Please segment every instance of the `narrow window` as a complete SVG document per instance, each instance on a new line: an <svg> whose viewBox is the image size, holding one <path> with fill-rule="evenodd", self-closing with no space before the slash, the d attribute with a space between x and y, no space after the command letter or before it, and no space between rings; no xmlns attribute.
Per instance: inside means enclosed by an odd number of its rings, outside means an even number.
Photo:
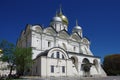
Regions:
<svg viewBox="0 0 120 80"><path fill-rule="evenodd" d="M65 73L65 66L62 66L62 73Z"/></svg>
<svg viewBox="0 0 120 80"><path fill-rule="evenodd" d="M55 66L51 65L51 73L54 73L54 67Z"/></svg>
<svg viewBox="0 0 120 80"><path fill-rule="evenodd" d="M49 40L48 42L48 47L50 47L51 46L51 42Z"/></svg>
<svg viewBox="0 0 120 80"><path fill-rule="evenodd" d="M76 49L75 45L73 48L74 52Z"/></svg>
<svg viewBox="0 0 120 80"><path fill-rule="evenodd" d="M61 57L60 56L59 52L57 52L57 58Z"/></svg>
<svg viewBox="0 0 120 80"><path fill-rule="evenodd" d="M62 59L64 59L64 55L62 53Z"/></svg>

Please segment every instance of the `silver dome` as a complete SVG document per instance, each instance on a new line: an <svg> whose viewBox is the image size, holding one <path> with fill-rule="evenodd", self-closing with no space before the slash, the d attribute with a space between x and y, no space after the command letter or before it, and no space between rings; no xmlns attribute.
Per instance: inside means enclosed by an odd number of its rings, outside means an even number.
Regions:
<svg viewBox="0 0 120 80"><path fill-rule="evenodd" d="M79 26L75 26L74 29L80 30L83 29Z"/></svg>
<svg viewBox="0 0 120 80"><path fill-rule="evenodd" d="M77 20L76 21L76 26L74 27L72 32L81 32L82 29L83 28L79 26Z"/></svg>
<svg viewBox="0 0 120 80"><path fill-rule="evenodd" d="M60 17L56 16L54 17L53 17L52 21L58 22L62 22L62 19Z"/></svg>

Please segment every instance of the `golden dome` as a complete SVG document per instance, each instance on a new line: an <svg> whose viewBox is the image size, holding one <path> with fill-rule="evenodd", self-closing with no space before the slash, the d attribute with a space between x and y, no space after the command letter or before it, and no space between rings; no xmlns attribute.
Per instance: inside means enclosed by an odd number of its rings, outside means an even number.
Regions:
<svg viewBox="0 0 120 80"><path fill-rule="evenodd" d="M62 22L68 26L68 21L67 17L62 14L58 14L58 15L62 20Z"/></svg>
<svg viewBox="0 0 120 80"><path fill-rule="evenodd" d="M61 18L63 23L68 26L68 20L66 16L62 14L62 10L60 6L60 12L58 13L58 17L60 17Z"/></svg>

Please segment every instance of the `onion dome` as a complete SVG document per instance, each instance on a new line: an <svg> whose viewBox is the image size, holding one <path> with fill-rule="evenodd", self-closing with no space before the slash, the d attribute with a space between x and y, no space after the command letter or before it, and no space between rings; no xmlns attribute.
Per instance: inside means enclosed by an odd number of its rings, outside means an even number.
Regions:
<svg viewBox="0 0 120 80"><path fill-rule="evenodd" d="M60 13L58 15L62 20L63 23L68 26L68 20L66 16L62 14L62 11L60 7Z"/></svg>
<svg viewBox="0 0 120 80"><path fill-rule="evenodd" d="M62 19L60 17L56 16L54 17L53 17L52 21L55 22L62 22Z"/></svg>
<svg viewBox="0 0 120 80"><path fill-rule="evenodd" d="M82 30L82 28L78 25L78 21L76 19L76 25L73 29L73 32L78 32Z"/></svg>
<svg viewBox="0 0 120 80"><path fill-rule="evenodd" d="M51 26L54 22L58 22L62 23L62 19L56 15L57 16L53 17L50 23Z"/></svg>

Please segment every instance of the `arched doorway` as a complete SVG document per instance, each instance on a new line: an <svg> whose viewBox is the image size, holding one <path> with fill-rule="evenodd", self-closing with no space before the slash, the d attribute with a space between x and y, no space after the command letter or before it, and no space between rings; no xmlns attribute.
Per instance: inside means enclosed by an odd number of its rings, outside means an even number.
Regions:
<svg viewBox="0 0 120 80"><path fill-rule="evenodd" d="M84 78L85 77L89 77L90 75L90 70L92 65L87 58L84 58L82 62L81 69L82 67L83 73Z"/></svg>
<svg viewBox="0 0 120 80"><path fill-rule="evenodd" d="M78 72L78 58L76 56L72 56L71 58L72 62L74 65L74 66Z"/></svg>

